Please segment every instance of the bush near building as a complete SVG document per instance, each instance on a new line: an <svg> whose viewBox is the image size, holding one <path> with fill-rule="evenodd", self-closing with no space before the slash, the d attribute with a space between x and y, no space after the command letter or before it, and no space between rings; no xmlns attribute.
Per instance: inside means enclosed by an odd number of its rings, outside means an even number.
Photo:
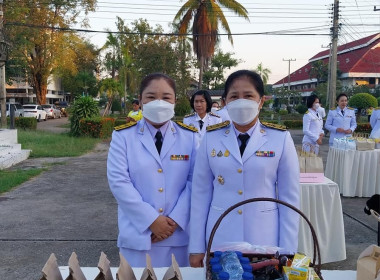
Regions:
<svg viewBox="0 0 380 280"><path fill-rule="evenodd" d="M96 117L94 118L89 118L81 119L79 122L79 126L80 136L85 136L94 138L98 138L105 139L111 137L115 124L115 119L113 118L108 118Z"/></svg>
<svg viewBox="0 0 380 280"><path fill-rule="evenodd" d="M372 95L368 93L359 93L354 95L350 98L348 103L350 107L353 107L358 109L358 112L361 112L362 109L366 109L370 107L376 107L378 106L378 102L376 98Z"/></svg>
<svg viewBox="0 0 380 280"><path fill-rule="evenodd" d="M16 128L20 128L25 130L28 129L32 130L36 130L37 126L37 119L32 117L16 117L15 120L15 126Z"/></svg>

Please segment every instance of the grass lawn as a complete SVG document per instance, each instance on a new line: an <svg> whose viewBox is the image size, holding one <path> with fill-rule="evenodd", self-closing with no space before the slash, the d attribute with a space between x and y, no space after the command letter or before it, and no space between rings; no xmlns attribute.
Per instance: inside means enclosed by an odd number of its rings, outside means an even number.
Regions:
<svg viewBox="0 0 380 280"><path fill-rule="evenodd" d="M46 169L42 168L34 168L36 169L22 170L14 170L10 171L6 170L0 170L0 194L8 191L14 187L21 184L26 181L27 181L31 178L36 176Z"/></svg>
<svg viewBox="0 0 380 280"><path fill-rule="evenodd" d="M95 146L98 143L103 140L93 138L77 137L72 137L67 134L58 134L49 132L39 131L18 130L18 142L22 145L22 149L28 149L32 150L30 157L34 158L43 157L70 157L79 156L84 154L92 150Z"/></svg>

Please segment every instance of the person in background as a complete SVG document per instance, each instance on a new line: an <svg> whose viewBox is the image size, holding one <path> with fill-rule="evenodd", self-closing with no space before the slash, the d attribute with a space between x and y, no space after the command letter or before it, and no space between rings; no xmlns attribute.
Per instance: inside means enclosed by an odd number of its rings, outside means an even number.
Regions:
<svg viewBox="0 0 380 280"><path fill-rule="evenodd" d="M136 122L142 119L143 115L142 116L142 112L140 108L140 104L139 100L133 100L132 103L132 109L128 114L126 120L127 123L132 122Z"/></svg>
<svg viewBox="0 0 380 280"><path fill-rule="evenodd" d="M212 103L211 112L215 114L217 114L217 112L220 108L219 103L215 101L213 102Z"/></svg>
<svg viewBox="0 0 380 280"><path fill-rule="evenodd" d="M321 145L324 134L323 127L323 121L319 111L320 105L318 97L316 95L312 95L307 98L307 103L308 111L304 114L303 119L303 131L304 135L302 143L303 146L302 149L307 152L312 152L318 155L319 151L319 145Z"/></svg>
<svg viewBox="0 0 380 280"><path fill-rule="evenodd" d="M190 102L191 106L194 111L194 113L185 116L183 120L184 124L195 127L198 130L201 137L202 138L206 131L207 126L213 125L221 122L220 116L211 112L212 102L210 94L207 90L197 90L192 96Z"/></svg>
<svg viewBox="0 0 380 280"><path fill-rule="evenodd" d="M153 267L167 267L171 265L171 255L174 254L179 265L184 266L188 265L187 247L188 243L188 225L190 210L190 194L194 162L198 143L197 130L182 123L170 121L174 114L176 86L173 79L161 73L156 73L146 76L142 81L140 87L140 100L143 111L143 119L138 122L129 123L116 127L113 133L107 161L107 175L110 188L118 204L118 222L119 232L117 244L121 253L133 267L146 267L146 253L150 254Z"/></svg>
<svg viewBox="0 0 380 280"><path fill-rule="evenodd" d="M222 108L218 110L217 110L216 114L220 116L222 120L222 122L227 121L231 121L231 120L226 107L225 104L226 106L225 99L224 101L222 96L221 102Z"/></svg>
<svg viewBox="0 0 380 280"><path fill-rule="evenodd" d="M259 112L264 102L264 84L259 74L248 70L240 70L233 73L227 78L223 95L232 122L227 121L210 127L203 138L198 152L194 170L191 199L189 258L191 267L202 267L207 245L213 226L222 213L231 206L246 199L262 197L277 198L298 207L300 202L299 173L298 159L294 144L289 132L279 125L261 123L258 118ZM216 232L213 242L213 247L217 248L225 242L248 242L255 245L279 246L290 252L297 252L299 218L297 213L286 207L270 202L259 202L239 207L227 215Z"/></svg>
<svg viewBox="0 0 380 280"><path fill-rule="evenodd" d="M347 107L348 99L346 94L342 93L336 99L338 105L336 109L331 109L328 114L325 126L326 129L330 131L329 145L332 146L335 138L339 138L347 136L351 136L357 126L355 113L353 108Z"/></svg>
<svg viewBox="0 0 380 280"><path fill-rule="evenodd" d="M367 109L368 122L370 122L370 119L373 112L373 108L371 105L370 108Z"/></svg>
<svg viewBox="0 0 380 280"><path fill-rule="evenodd" d="M373 109L372 116L371 114L370 124L372 128L371 135L370 133L370 138L375 138L373 139L380 138L380 107L376 107L378 108Z"/></svg>

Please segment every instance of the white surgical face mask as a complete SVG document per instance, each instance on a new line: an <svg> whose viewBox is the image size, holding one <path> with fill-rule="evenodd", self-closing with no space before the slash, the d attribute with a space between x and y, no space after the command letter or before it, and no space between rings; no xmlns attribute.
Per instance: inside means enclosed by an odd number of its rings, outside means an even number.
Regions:
<svg viewBox="0 0 380 280"><path fill-rule="evenodd" d="M212 113L216 113L218 110L218 108L214 107L212 107L211 110Z"/></svg>
<svg viewBox="0 0 380 280"><path fill-rule="evenodd" d="M259 103L253 100L243 99L238 99L228 103L226 107L227 107L228 113L230 117L233 122L238 124L239 125L246 125L250 123L255 119L259 112Z"/></svg>
<svg viewBox="0 0 380 280"><path fill-rule="evenodd" d="M319 103L315 103L314 105L313 103L313 108L314 110L318 110L320 108L320 104Z"/></svg>
<svg viewBox="0 0 380 280"><path fill-rule="evenodd" d="M143 103L143 108L142 112L143 116L153 123L157 124L161 124L166 122L171 119L174 115L174 104L167 102L163 100L155 100L148 103L144 104Z"/></svg>

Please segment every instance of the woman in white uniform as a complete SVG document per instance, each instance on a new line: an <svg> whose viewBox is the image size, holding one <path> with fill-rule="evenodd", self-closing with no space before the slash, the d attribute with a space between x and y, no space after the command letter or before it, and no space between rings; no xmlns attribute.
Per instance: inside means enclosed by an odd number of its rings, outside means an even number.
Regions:
<svg viewBox="0 0 380 280"><path fill-rule="evenodd" d="M336 109L331 109L328 114L325 126L326 129L330 131L329 145L332 146L335 138L340 138L352 135L357 126L355 112L352 108L347 107L348 99L346 94L342 93L336 99L338 105Z"/></svg>
<svg viewBox="0 0 380 280"><path fill-rule="evenodd" d="M247 70L241 70L231 74L226 81L223 97L226 101L226 106L232 122L228 121L209 127L200 145L194 169L191 200L190 238L189 249L191 266L196 267L202 266L208 240L213 226L222 213L231 206L246 199L262 197L277 198L299 207L299 171L298 160L294 144L289 132L282 127L277 125L260 123L258 116L264 102L264 86L261 78L257 73ZM220 246L225 242L249 242L256 245L265 245L278 246L292 252L297 251L299 216L290 209L272 202L259 202L240 207L227 215L216 232L213 243L214 248Z"/></svg>
<svg viewBox="0 0 380 280"><path fill-rule="evenodd" d="M194 113L185 116L183 120L184 124L195 127L198 130L201 137L202 138L206 131L207 126L213 125L222 122L220 116L211 112L212 102L211 96L207 90L198 90L192 95L190 102L191 106L194 111Z"/></svg>
<svg viewBox="0 0 380 280"><path fill-rule="evenodd" d="M373 109L372 114L370 120L370 124L372 128L371 135L370 133L370 138L375 138L373 139L380 138L380 107L376 107L378 108Z"/></svg>
<svg viewBox="0 0 380 280"><path fill-rule="evenodd" d="M140 84L140 101L142 105L143 119L138 122L132 122L115 128L113 134L107 162L107 175L110 188L118 204L118 220L119 234L117 243L121 253L132 266L143 268L146 264L146 253L150 254L153 267L163 267L171 265L171 254L174 254L180 266L188 266L187 248L188 242L188 234L187 230L190 211L190 195L193 167L198 140L196 129L170 120L174 115L175 93L175 82L169 77L160 73L147 75Z"/></svg>
<svg viewBox="0 0 380 280"><path fill-rule="evenodd" d="M319 147L322 143L322 140L324 136L323 125L323 121L322 117L319 112L320 105L318 97L316 95L312 95L307 98L307 103L308 111L304 114L303 119L303 131L304 135L302 143L303 147L302 147L304 151L311 152L317 154L319 153Z"/></svg>

